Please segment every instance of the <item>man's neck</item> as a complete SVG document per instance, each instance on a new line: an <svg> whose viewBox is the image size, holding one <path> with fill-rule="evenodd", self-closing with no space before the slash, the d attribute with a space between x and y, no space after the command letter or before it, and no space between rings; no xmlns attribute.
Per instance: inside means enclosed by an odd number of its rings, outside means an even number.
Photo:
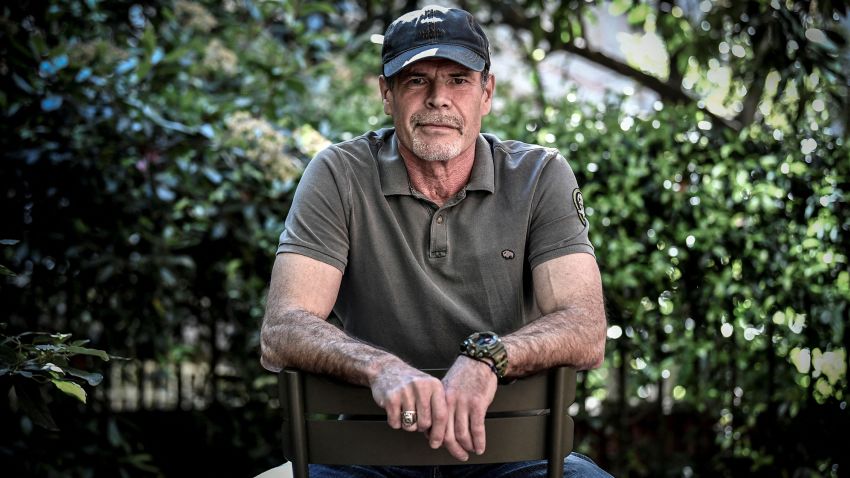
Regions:
<svg viewBox="0 0 850 478"><path fill-rule="evenodd" d="M411 186L417 191L440 207L466 186L469 180L475 157L475 145L473 145L456 157L447 161L426 161L417 157L403 145L399 144L399 152L405 164Z"/></svg>

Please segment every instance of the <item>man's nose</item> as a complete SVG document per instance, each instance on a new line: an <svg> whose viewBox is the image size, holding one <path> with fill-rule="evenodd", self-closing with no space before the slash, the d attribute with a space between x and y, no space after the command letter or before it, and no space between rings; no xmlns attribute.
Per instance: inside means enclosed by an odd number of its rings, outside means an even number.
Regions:
<svg viewBox="0 0 850 478"><path fill-rule="evenodd" d="M440 82L432 82L429 88L428 96L426 100L426 105L430 108L438 109L447 108L450 106L450 94L448 85L443 84Z"/></svg>

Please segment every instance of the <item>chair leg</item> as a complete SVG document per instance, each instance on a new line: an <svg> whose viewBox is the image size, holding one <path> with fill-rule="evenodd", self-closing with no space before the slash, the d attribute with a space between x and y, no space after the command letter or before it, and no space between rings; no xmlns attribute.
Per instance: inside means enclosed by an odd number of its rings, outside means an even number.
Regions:
<svg viewBox="0 0 850 478"><path fill-rule="evenodd" d="M306 432L304 418L304 407L302 389L302 377L300 372L294 371L287 374L287 387L289 396L291 436L293 443L292 471L295 478L309 478L309 472L307 458L307 449Z"/></svg>
<svg viewBox="0 0 850 478"><path fill-rule="evenodd" d="M566 367L559 367L552 371L551 384L550 420L549 433L548 474L548 478L563 478L563 464L564 460L563 447L563 437L565 417L565 400L566 372Z"/></svg>

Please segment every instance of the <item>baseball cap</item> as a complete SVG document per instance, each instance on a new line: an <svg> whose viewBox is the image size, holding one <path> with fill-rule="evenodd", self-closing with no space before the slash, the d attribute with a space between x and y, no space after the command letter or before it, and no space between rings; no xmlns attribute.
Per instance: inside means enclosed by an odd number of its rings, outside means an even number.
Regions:
<svg viewBox="0 0 850 478"><path fill-rule="evenodd" d="M382 51L383 73L385 77L393 76L406 66L422 59L435 57L449 59L476 71L481 71L490 66L489 43L483 30L471 14L464 10L433 5L429 5L401 16L388 27L384 35Z"/></svg>

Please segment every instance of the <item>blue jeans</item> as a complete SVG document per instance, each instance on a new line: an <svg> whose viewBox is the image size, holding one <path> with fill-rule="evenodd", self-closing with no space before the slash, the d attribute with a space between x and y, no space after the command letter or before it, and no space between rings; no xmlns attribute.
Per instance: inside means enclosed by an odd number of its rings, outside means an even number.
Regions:
<svg viewBox="0 0 850 478"><path fill-rule="evenodd" d="M402 467L390 466L384 467L309 465L309 469L311 478L547 478L547 462L543 460L511 463L471 465L423 466ZM577 453L572 453L565 458L563 469L565 478L592 477L609 478L612 476L600 468L589 458Z"/></svg>

